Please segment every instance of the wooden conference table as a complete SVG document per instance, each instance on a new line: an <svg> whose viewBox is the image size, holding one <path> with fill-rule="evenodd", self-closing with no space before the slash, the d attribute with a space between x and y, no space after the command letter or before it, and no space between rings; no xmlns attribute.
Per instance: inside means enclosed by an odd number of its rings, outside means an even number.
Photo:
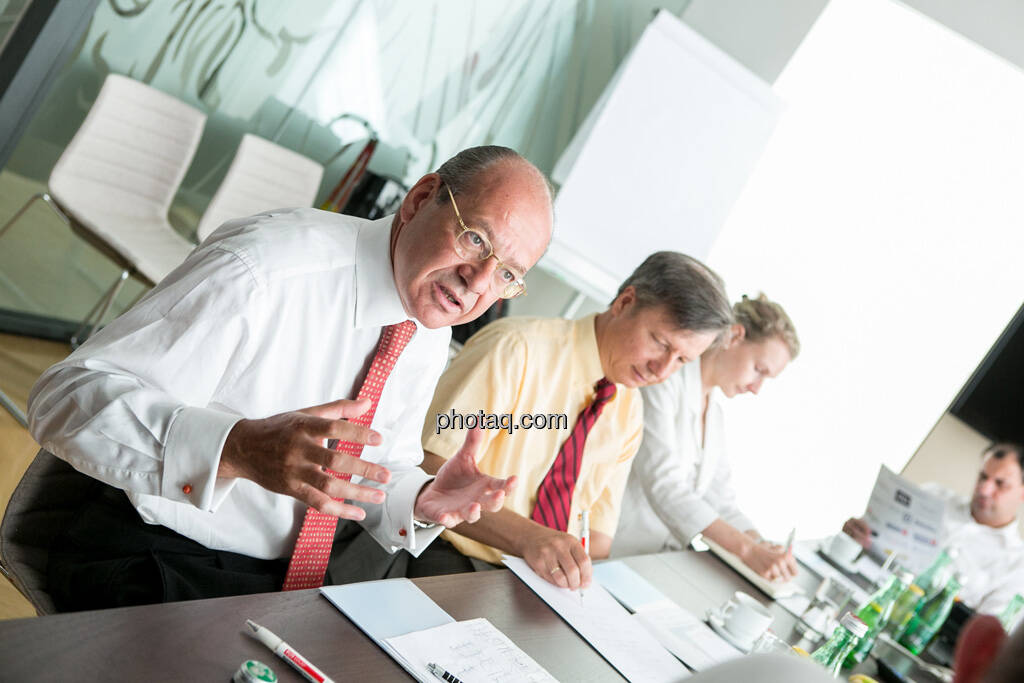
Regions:
<svg viewBox="0 0 1024 683"><path fill-rule="evenodd" d="M337 682L411 680L397 664L314 589L56 615L0 622L0 681L72 680L139 681L228 681L240 663L251 658L267 663L283 682L301 683L302 677L243 631L247 618L271 629ZM414 583L456 620L485 617L560 681L623 681L620 675L568 625L509 570L416 579ZM723 604L736 589L748 592L768 605L775 618L772 628L782 638L788 638L796 618L764 595L710 552L684 551L626 558L629 565L683 608L702 618L706 609ZM805 569L797 580L812 592L819 579Z"/></svg>

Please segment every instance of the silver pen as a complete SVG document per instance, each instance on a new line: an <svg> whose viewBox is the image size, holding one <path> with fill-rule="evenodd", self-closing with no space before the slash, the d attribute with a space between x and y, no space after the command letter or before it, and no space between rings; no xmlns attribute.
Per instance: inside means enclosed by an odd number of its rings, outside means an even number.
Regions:
<svg viewBox="0 0 1024 683"><path fill-rule="evenodd" d="M440 666L434 663L428 663L428 670L436 677L448 683L464 683L459 679Z"/></svg>
<svg viewBox="0 0 1024 683"><path fill-rule="evenodd" d="M579 513L579 517L581 522L581 542L588 557L590 556L590 514L589 510L584 510ZM579 590L580 602L582 607L584 596L584 591L582 587Z"/></svg>

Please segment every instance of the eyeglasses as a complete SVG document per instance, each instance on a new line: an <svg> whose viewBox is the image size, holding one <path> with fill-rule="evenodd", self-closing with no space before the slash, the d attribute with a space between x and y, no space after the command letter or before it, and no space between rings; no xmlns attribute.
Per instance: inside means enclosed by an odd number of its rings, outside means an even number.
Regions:
<svg viewBox="0 0 1024 683"><path fill-rule="evenodd" d="M451 200L455 214L462 231L456 236L455 245L455 251L462 258L468 261L485 261L493 256L498 265L494 272L491 284L491 291L502 299L510 299L526 293L526 288L522 274L515 269L503 263L500 258L496 255L490 242L486 235L466 225L461 216L450 187L444 184Z"/></svg>

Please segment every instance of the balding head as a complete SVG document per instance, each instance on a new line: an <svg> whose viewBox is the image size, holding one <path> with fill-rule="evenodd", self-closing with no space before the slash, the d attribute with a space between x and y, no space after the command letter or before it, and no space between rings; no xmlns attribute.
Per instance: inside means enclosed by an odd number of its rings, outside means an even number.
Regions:
<svg viewBox="0 0 1024 683"><path fill-rule="evenodd" d="M392 252L395 281L407 312L427 327L434 328L467 322L478 317L497 299L502 290L502 272L498 259L510 270L524 273L540 258L550 239L552 228L552 207L550 186L538 169L509 148L491 146L465 150L416 183L404 200L392 226ZM456 249L456 238L464 230L457 217L455 205L464 224L490 242L495 256L484 260L460 255Z"/></svg>

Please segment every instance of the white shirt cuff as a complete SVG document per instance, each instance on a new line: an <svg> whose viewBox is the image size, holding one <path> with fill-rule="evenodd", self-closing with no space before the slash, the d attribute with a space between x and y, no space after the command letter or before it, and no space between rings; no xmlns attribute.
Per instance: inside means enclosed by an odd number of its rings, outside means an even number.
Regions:
<svg viewBox="0 0 1024 683"><path fill-rule="evenodd" d="M423 486L434 478L418 467L396 474L383 507L383 517L381 523L373 528L367 529L382 546L393 552L403 548L416 558L445 528L440 525L425 529L416 529L413 523L413 515L416 500Z"/></svg>
<svg viewBox="0 0 1024 683"><path fill-rule="evenodd" d="M234 479L217 479L221 451L228 434L241 417L237 415L205 408L186 407L178 411L169 425L164 454L163 474L161 482L161 496L172 501L190 504L200 509L214 512L234 485Z"/></svg>

